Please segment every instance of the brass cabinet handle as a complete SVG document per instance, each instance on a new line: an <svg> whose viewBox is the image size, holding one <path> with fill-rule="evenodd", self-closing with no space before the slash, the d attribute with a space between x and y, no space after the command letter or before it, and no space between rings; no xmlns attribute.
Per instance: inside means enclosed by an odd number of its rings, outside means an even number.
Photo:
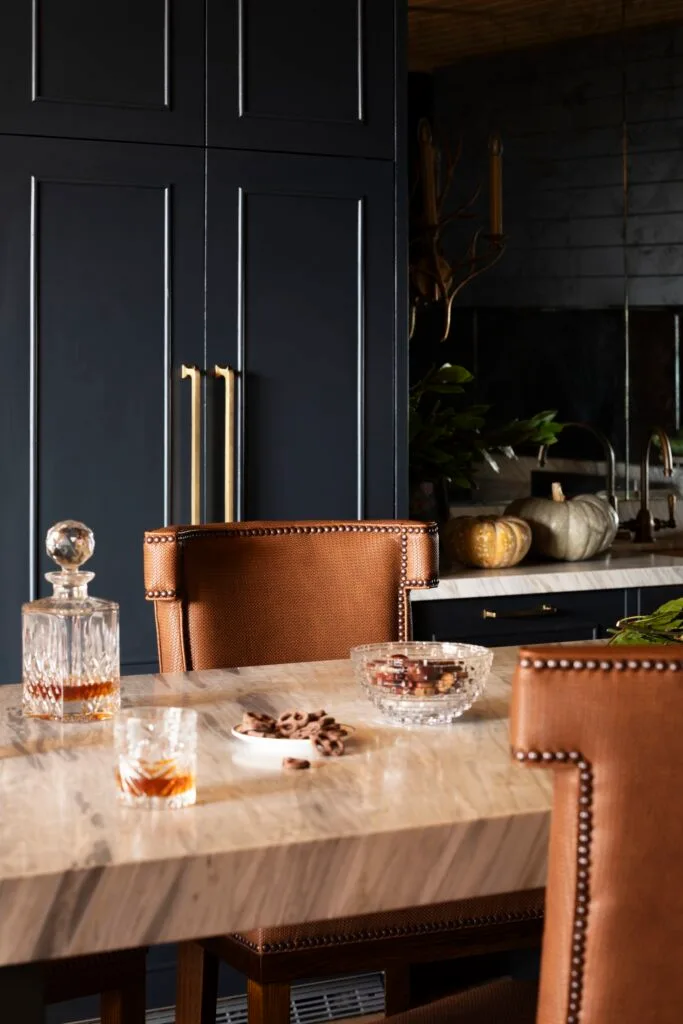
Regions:
<svg viewBox="0 0 683 1024"><path fill-rule="evenodd" d="M481 614L482 619L505 619L526 618L551 616L558 613L558 609L553 606L544 603L537 607L529 609L514 610L507 612L498 612L494 610L484 609Z"/></svg>
<svg viewBox="0 0 683 1024"><path fill-rule="evenodd" d="M197 366L182 364L182 379L190 378L191 382L191 510L190 518L192 524L199 524L201 517L201 372Z"/></svg>
<svg viewBox="0 0 683 1024"><path fill-rule="evenodd" d="M224 450L224 516L225 522L234 522L234 409L235 387L235 372L231 367L215 365L214 373L217 378L223 378L225 382L225 427Z"/></svg>

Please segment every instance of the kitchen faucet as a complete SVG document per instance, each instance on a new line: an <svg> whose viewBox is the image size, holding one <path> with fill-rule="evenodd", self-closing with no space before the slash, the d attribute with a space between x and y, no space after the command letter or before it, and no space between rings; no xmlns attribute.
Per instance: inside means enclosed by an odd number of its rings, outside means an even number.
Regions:
<svg viewBox="0 0 683 1024"><path fill-rule="evenodd" d="M606 467L605 481L606 481L607 500L614 510L618 512L618 504L616 494L616 481L615 454L612 444L603 432L589 424L581 422L568 422L563 425L563 430L570 428L578 428L586 430L599 440L603 447L605 455ZM547 459L548 444L544 444L539 447L538 458L538 463L541 468L545 466Z"/></svg>
<svg viewBox="0 0 683 1024"><path fill-rule="evenodd" d="M649 432L644 450L641 458L640 475L640 508L635 518L619 525L632 531L636 542L652 543L655 539L654 532L666 528L672 529L676 527L675 515L676 503L676 495L672 493L667 495L669 515L668 521L653 517L649 508L650 490L649 463L652 442L655 437L659 438L664 468L664 475L669 479L673 473L673 458L670 442L667 434L662 428L656 427Z"/></svg>

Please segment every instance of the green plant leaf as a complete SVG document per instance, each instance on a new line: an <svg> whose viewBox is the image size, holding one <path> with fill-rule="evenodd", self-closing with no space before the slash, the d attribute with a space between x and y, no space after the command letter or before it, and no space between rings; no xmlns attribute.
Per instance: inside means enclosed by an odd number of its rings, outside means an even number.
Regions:
<svg viewBox="0 0 683 1024"><path fill-rule="evenodd" d="M431 375L432 379L440 383L467 383L473 380L473 374L464 367L445 363Z"/></svg>
<svg viewBox="0 0 683 1024"><path fill-rule="evenodd" d="M484 403L468 402L463 396L474 375L464 367L447 363L430 370L422 379L411 385L409 403L410 476L413 481L424 479L452 481L457 486L471 488L476 487L475 472L491 451L500 451L508 457L513 456L515 447L521 444L553 444L563 427L554 420L556 413L552 410L544 410L526 420L514 420L507 424L497 425L489 423L491 407Z"/></svg>
<svg viewBox="0 0 683 1024"><path fill-rule="evenodd" d="M619 627L609 631L611 635L610 644L617 645L641 643L651 645L660 645L674 643L683 643L683 598L667 602L649 615L632 616L620 621Z"/></svg>
<svg viewBox="0 0 683 1024"><path fill-rule="evenodd" d="M458 384L442 383L436 383L431 383L425 386L424 391L428 393L451 394L464 393L464 388Z"/></svg>

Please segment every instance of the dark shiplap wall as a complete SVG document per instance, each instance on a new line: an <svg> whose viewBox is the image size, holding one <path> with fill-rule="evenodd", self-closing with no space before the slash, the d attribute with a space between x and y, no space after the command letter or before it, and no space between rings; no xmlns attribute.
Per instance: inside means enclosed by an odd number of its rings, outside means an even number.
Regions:
<svg viewBox="0 0 683 1024"><path fill-rule="evenodd" d="M505 230L509 237L508 250L497 267L468 286L462 297L463 305L603 308L623 305L626 277L631 305L661 306L683 304L683 22L628 35L575 41L545 49L473 59L435 73L435 98L438 135L454 146L461 135L464 147L452 199L457 203L481 180L485 184L477 208L478 218L454 231L447 246L450 256L464 249L473 226L487 219L487 137L492 128L502 132L505 146L504 187ZM628 219L624 222L622 131L624 111L624 83L628 141Z"/></svg>

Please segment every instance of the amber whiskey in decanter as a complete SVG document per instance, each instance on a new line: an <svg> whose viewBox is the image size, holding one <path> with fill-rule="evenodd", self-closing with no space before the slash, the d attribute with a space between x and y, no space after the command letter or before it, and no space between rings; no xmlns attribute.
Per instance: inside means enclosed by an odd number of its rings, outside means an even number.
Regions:
<svg viewBox="0 0 683 1024"><path fill-rule="evenodd" d="M82 523L68 520L53 525L47 533L46 548L49 556L61 567L61 571L47 573L46 578L53 586L53 595L25 604L22 609L23 641L23 714L30 717L69 721L93 721L111 718L120 708L119 608L117 603L88 595L88 585L95 575L80 568L93 554L95 545L93 532Z"/></svg>

